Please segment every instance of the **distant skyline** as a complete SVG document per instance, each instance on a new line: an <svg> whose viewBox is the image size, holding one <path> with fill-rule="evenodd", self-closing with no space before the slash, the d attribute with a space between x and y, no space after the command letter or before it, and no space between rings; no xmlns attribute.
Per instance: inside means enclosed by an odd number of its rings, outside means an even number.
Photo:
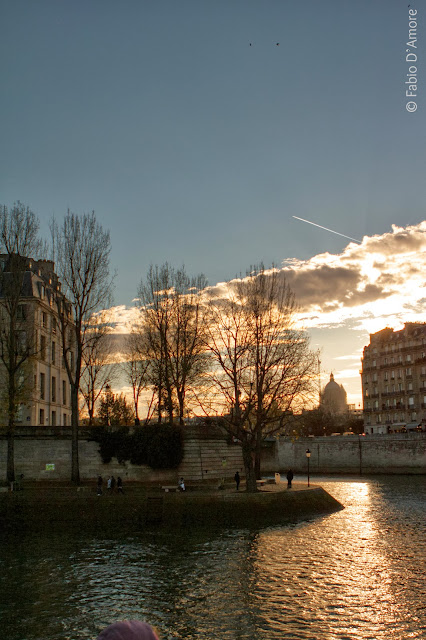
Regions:
<svg viewBox="0 0 426 640"><path fill-rule="evenodd" d="M392 0L346 2L308 0L301 5L287 0L217 0L203 4L198 1L98 0L17 0L2 3L1 71L3 94L0 110L3 125L0 164L0 203L10 206L19 198L41 218L43 234L47 236L50 217L61 218L69 207L75 213L95 211L100 222L112 232L112 269L117 269L115 297L116 313L130 307L150 263L184 264L189 274L205 273L211 286L228 281L261 261L286 268L300 302L305 305L313 344L321 347L325 385L331 369L347 390L349 401L360 402L360 381L353 376L369 330L423 315L425 298L412 293L412 283L421 291L426 192L425 95L420 90L425 77L424 0L412 6L419 26L416 50L419 81L418 110L412 114L406 111L408 3ZM404 254L395 243L404 233L392 231L392 224L404 230L409 242L420 237L418 248ZM394 268L405 275L396 286ZM343 236L362 240L362 244L349 243ZM337 231L341 237L313 225ZM420 271L409 271L405 261ZM393 253L384 249L389 241Z"/></svg>

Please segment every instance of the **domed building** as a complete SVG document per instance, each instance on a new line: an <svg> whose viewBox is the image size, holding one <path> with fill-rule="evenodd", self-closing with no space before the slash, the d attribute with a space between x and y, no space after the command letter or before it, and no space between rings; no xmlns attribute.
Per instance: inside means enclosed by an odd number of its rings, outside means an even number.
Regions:
<svg viewBox="0 0 426 640"><path fill-rule="evenodd" d="M330 380L321 392L320 401L320 406L325 412L333 414L343 414L348 411L347 398L347 394L343 386L335 382L332 372L330 375Z"/></svg>

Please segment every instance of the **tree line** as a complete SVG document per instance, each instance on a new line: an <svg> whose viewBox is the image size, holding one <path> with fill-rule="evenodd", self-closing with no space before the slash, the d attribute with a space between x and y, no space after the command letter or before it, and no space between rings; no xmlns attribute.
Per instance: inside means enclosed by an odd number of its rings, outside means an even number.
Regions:
<svg viewBox="0 0 426 640"><path fill-rule="evenodd" d="M280 270L259 265L250 268L246 274L229 282L223 292L208 286L204 275L189 277L184 267L176 268L166 263L151 266L138 287L137 318L127 339L123 366L132 391L135 420L139 425L141 397L148 397L145 421L183 425L189 415L220 417L221 424L233 439L241 445L248 491L256 491L256 477L260 468L260 447L265 438L285 431L295 412L301 411L317 388L317 353L310 349L308 335L297 324L298 309L294 293ZM31 210L18 202L10 210L4 205L0 211L1 254L5 255L0 271L0 299L1 309L0 354L6 385L8 428L8 480L13 479L13 436L19 405L27 395L32 383L26 377L31 359L38 356L40 347L27 327L25 345L19 335L28 319L19 318L20 301L24 292L25 258L41 256L49 249L61 286L54 300L63 359L71 390L72 459L72 481L79 483L78 441L79 399L83 398L92 424L97 404L105 411L113 410L105 407L114 367L111 357L111 335L105 310L111 303L113 281L109 263L111 248L110 235L97 220L94 213L78 215L68 211L61 223L52 220L50 249L38 239L39 221Z"/></svg>

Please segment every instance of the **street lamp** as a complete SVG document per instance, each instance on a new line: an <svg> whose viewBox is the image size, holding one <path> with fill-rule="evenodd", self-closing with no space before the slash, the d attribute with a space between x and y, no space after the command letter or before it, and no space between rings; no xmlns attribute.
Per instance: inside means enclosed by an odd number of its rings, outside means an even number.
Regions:
<svg viewBox="0 0 426 640"><path fill-rule="evenodd" d="M307 449L306 452L307 463L308 473L308 488L310 485L310 459L311 453L309 449Z"/></svg>

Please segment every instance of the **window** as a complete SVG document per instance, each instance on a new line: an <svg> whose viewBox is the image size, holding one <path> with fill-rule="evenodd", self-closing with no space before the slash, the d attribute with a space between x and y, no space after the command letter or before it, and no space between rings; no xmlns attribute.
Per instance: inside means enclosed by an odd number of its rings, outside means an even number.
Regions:
<svg viewBox="0 0 426 640"><path fill-rule="evenodd" d="M46 312L42 312L42 324L43 328L47 328L47 314Z"/></svg>
<svg viewBox="0 0 426 640"><path fill-rule="evenodd" d="M45 398L45 375L44 373L40 373L40 397L43 401Z"/></svg>
<svg viewBox="0 0 426 640"><path fill-rule="evenodd" d="M21 304L18 306L17 313L17 319L21 321L25 321L27 318L27 305Z"/></svg>
<svg viewBox="0 0 426 640"><path fill-rule="evenodd" d="M57 323L55 318L52 318L52 333L56 334L57 328Z"/></svg>
<svg viewBox="0 0 426 640"><path fill-rule="evenodd" d="M411 355L407 354L406 358L406 362L411 362Z"/></svg>
<svg viewBox="0 0 426 640"><path fill-rule="evenodd" d="M414 405L414 397L409 397L408 401L409 407L413 407Z"/></svg>
<svg viewBox="0 0 426 640"><path fill-rule="evenodd" d="M42 360L45 360L46 358L46 337L43 335L41 335L40 340L40 356Z"/></svg>
<svg viewBox="0 0 426 640"><path fill-rule="evenodd" d="M52 411L51 420L51 424L52 426L56 426L56 411Z"/></svg>
<svg viewBox="0 0 426 640"><path fill-rule="evenodd" d="M395 379L395 372L393 369L391 372L391 379Z"/></svg>
<svg viewBox="0 0 426 640"><path fill-rule="evenodd" d="M406 368L406 374L407 376L411 376L412 374L412 369L413 368L410 367Z"/></svg>
<svg viewBox="0 0 426 640"><path fill-rule="evenodd" d="M56 343L54 342L52 342L51 350L52 364L56 364Z"/></svg>
<svg viewBox="0 0 426 640"><path fill-rule="evenodd" d="M39 423L40 425L44 425L45 420L44 413L44 409L40 409L39 412Z"/></svg>
<svg viewBox="0 0 426 640"><path fill-rule="evenodd" d="M413 391L413 383L411 382L410 381L407 385L407 391Z"/></svg>
<svg viewBox="0 0 426 640"><path fill-rule="evenodd" d="M62 401L63 405L66 405L66 381L62 381Z"/></svg>
<svg viewBox="0 0 426 640"><path fill-rule="evenodd" d="M27 349L27 335L26 331L21 330L23 331L18 331L16 332L16 336L17 350L20 355L24 355L26 353Z"/></svg>
<svg viewBox="0 0 426 640"><path fill-rule="evenodd" d="M52 402L56 402L56 377L52 376L51 386L52 384L51 393L51 398Z"/></svg>

